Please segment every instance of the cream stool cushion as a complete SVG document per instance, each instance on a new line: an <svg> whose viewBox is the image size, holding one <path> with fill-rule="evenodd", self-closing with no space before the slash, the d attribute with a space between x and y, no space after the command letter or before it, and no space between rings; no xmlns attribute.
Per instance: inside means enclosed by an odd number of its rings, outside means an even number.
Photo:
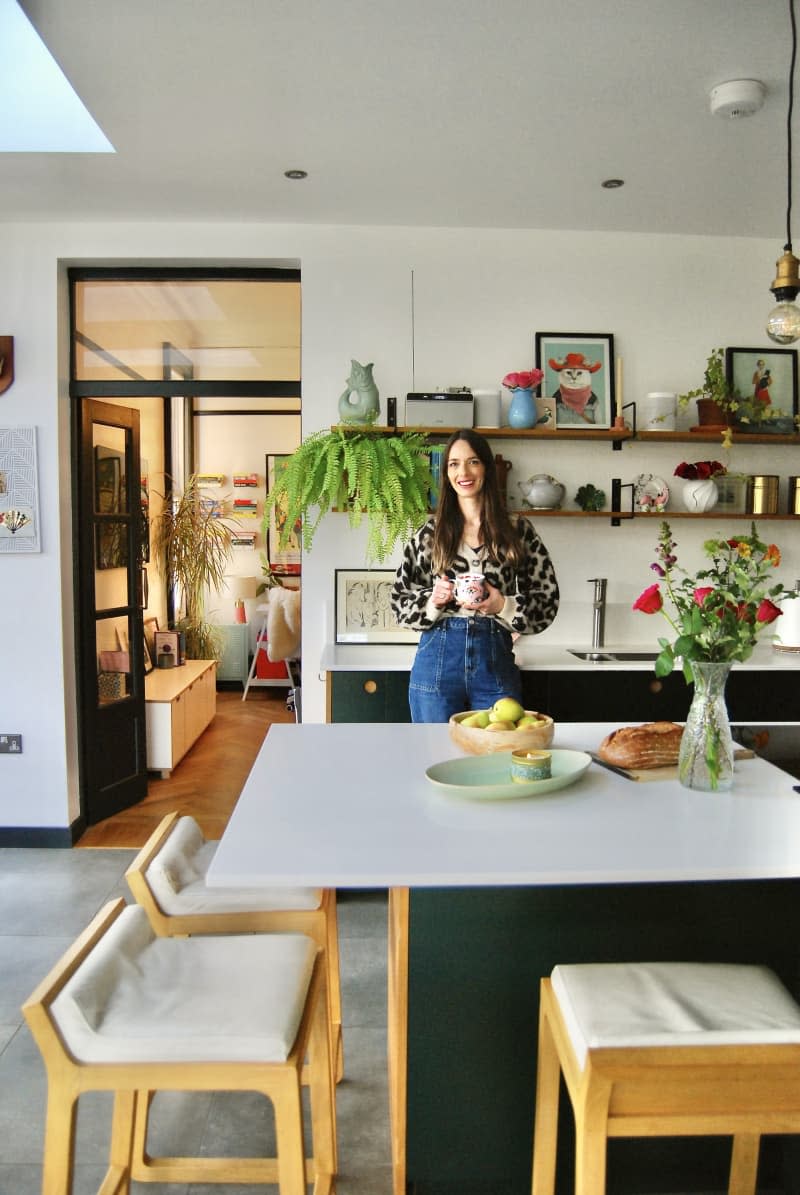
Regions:
<svg viewBox="0 0 800 1195"><path fill-rule="evenodd" d="M297 1035L317 949L313 940L303 934L235 935L181 939L157 937L150 928L145 910L138 906L127 906L52 1003L52 1014L70 1051L81 1062L233 1061L264 1062L286 1061Z"/></svg>
<svg viewBox="0 0 800 1195"><path fill-rule="evenodd" d="M800 1043L800 1008L775 974L761 966L681 963L622 963L610 964L561 965L552 970L551 981L579 1066L583 1069L588 1049L612 1047L732 1045L755 1043Z"/></svg>
<svg viewBox="0 0 800 1195"><path fill-rule="evenodd" d="M171 916L196 913L257 912L287 910L311 910L319 908L322 900L322 890L315 888L208 888L204 879L217 846L216 842L206 842L197 821L189 815L179 818L166 842L145 872L146 878L163 912Z"/></svg>

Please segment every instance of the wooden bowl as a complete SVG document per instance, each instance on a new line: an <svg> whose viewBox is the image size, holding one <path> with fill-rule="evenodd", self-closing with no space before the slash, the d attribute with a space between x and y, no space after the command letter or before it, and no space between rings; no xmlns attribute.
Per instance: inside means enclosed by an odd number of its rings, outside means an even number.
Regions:
<svg viewBox="0 0 800 1195"><path fill-rule="evenodd" d="M449 720L449 729L452 740L466 753L480 755L520 749L543 749L551 746L554 735L554 724L552 719L545 714L526 710L525 712L545 720L545 725L506 731L495 731L474 727L464 727L462 721L475 711L467 711L453 715Z"/></svg>

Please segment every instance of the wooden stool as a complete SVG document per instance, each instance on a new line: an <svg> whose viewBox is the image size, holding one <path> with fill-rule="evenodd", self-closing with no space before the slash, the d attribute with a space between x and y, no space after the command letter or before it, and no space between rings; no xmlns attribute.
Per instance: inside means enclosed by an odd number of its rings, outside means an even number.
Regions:
<svg viewBox="0 0 800 1195"><path fill-rule="evenodd" d="M286 934L166 939L154 935L144 911L121 900L109 902L22 1007L47 1069L48 1091L42 1191L49 1195L72 1195L74 1140L79 1095L92 1089L115 1092L108 1170L97 1195L129 1195L131 1180L155 1182L277 1183L281 1195L306 1195L306 1182L314 1181L314 1195L332 1195L336 1165L335 1110L325 993L326 971L319 951L307 936ZM150 1098L157 1090L259 1091L274 1105L277 1158L152 1158L145 1152ZM304 1158L301 1074L307 1053L313 1154Z"/></svg>
<svg viewBox="0 0 800 1195"><path fill-rule="evenodd" d="M601 1195L605 1192L607 1139L613 1137L732 1135L733 1139L729 1195L754 1195L761 1133L800 1133L800 1008L774 973L763 967L714 964L641 964L560 965L541 983L532 1195L554 1195L560 1073L563 1073L575 1117L576 1137L575 1195Z"/></svg>
<svg viewBox="0 0 800 1195"><path fill-rule="evenodd" d="M332 1049L337 1082L344 1071L341 1019L341 999L336 896L335 889L299 888L208 888L204 878L218 844L206 841L195 818L174 812L165 816L125 873L134 900L146 910L153 931L160 936L176 936L263 932L287 932L308 934L322 950L327 965Z"/></svg>

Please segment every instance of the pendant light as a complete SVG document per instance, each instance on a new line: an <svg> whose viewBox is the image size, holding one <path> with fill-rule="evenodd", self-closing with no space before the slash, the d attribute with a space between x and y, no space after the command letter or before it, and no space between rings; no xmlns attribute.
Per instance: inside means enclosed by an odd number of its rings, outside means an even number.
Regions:
<svg viewBox="0 0 800 1195"><path fill-rule="evenodd" d="M792 183L792 119L794 96L794 78L797 49L797 35L794 0L789 0L792 40L787 119L787 195L786 228L787 239L782 257L776 262L777 274L770 288L778 303L770 313L766 327L767 335L778 344L789 344L800 338L800 310L794 303L800 289L800 263L792 252L791 229Z"/></svg>

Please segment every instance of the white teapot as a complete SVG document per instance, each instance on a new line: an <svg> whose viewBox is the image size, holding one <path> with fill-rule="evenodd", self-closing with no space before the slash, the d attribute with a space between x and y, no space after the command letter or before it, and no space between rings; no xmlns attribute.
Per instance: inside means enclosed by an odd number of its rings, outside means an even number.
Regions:
<svg viewBox="0 0 800 1195"><path fill-rule="evenodd" d="M530 477L527 481L517 483L525 501L529 506L535 509L559 509L565 493L565 486L549 475L541 474Z"/></svg>

